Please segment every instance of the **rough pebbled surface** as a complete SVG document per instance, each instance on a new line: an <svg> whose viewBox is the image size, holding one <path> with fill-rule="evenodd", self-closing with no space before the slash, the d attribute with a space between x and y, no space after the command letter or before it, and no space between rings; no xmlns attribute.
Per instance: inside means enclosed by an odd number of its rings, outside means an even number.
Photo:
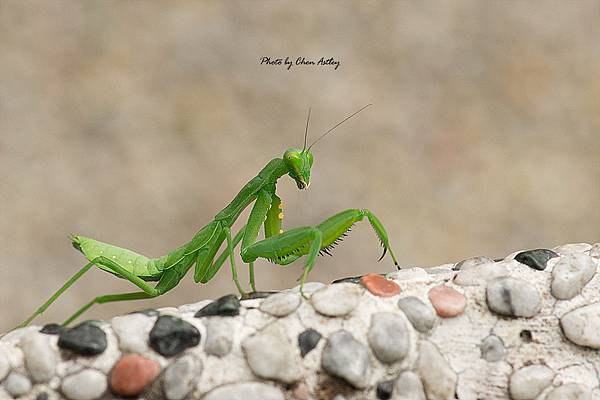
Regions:
<svg viewBox="0 0 600 400"><path fill-rule="evenodd" d="M564 399L600 400L600 278L596 270L600 262L600 246L575 243L551 249L557 256L546 259L543 270L516 260L512 255L496 261L481 256L431 269L409 268L389 273L385 277L402 289L387 298L364 288L359 277L336 284L306 283L304 299L297 292L297 288L240 301L231 296L191 304L116 317L107 322L88 322L75 329L60 330L33 326L8 333L0 338L0 399L34 400L114 400L122 397L116 393L138 393L143 400L282 400L443 399L478 400L519 399L555 400ZM552 254L543 250L534 256Z"/></svg>

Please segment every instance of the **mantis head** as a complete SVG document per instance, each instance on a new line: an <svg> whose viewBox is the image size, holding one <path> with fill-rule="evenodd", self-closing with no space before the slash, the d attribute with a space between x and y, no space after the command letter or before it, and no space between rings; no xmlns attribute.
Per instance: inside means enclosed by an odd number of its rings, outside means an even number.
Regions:
<svg viewBox="0 0 600 400"><path fill-rule="evenodd" d="M293 179L294 179L299 189L307 189L310 184L310 174L313 163L313 154L307 149L302 150L295 148L289 148L284 152L283 158L288 170L288 175Z"/></svg>
<svg viewBox="0 0 600 400"><path fill-rule="evenodd" d="M368 104L344 119L332 127L324 133L307 148L307 140L311 109L309 108L304 138L304 146L302 149L294 148L290 148L286 150L283 156L283 159L288 170L288 175L293 179L294 179L299 189L307 189L310 184L310 174L313 163L313 156L310 150L312 147L340 125L373 104Z"/></svg>

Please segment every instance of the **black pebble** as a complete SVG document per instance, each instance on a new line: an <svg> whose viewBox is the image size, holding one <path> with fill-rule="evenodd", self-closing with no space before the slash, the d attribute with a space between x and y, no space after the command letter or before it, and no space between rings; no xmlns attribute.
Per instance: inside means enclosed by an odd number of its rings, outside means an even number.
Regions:
<svg viewBox="0 0 600 400"><path fill-rule="evenodd" d="M222 297L212 302L201 309L195 314L195 317L218 316L235 316L239 315L240 302L236 296L232 294Z"/></svg>
<svg viewBox="0 0 600 400"><path fill-rule="evenodd" d="M167 357L176 355L182 352L187 348L195 346L199 344L201 336L197 328L182 319L168 315L163 315L157 319L149 335L149 343L152 348L160 354Z"/></svg>
<svg viewBox="0 0 600 400"><path fill-rule="evenodd" d="M63 332L65 328L58 324L54 323L50 323L43 326L41 330L39 332L46 334L55 335L59 334Z"/></svg>
<svg viewBox="0 0 600 400"><path fill-rule="evenodd" d="M311 328L306 330L298 335L298 345L300 349L301 356L304 357L308 353L314 349L320 340L322 336L319 332Z"/></svg>
<svg viewBox="0 0 600 400"><path fill-rule="evenodd" d="M38 400L48 400L49 397L47 393L45 392L40 392L36 397L35 399Z"/></svg>
<svg viewBox="0 0 600 400"><path fill-rule="evenodd" d="M362 277L363 276L355 276L351 277L348 277L335 280L331 282L332 284L343 283L352 283L359 284Z"/></svg>
<svg viewBox="0 0 600 400"><path fill-rule="evenodd" d="M546 249L536 249L534 250L530 250L519 253L515 256L515 260L532 268L538 270L545 270L548 260L554 257L558 257L558 254L550 250Z"/></svg>
<svg viewBox="0 0 600 400"><path fill-rule="evenodd" d="M58 346L63 349L70 350L77 354L87 356L92 356L100 354L104 352L107 346L107 341L105 332L92 321L86 321L74 327L61 332L58 341Z"/></svg>
<svg viewBox="0 0 600 400"><path fill-rule="evenodd" d="M133 314L137 313L145 315L149 317L154 317L159 315L159 313L157 310L153 309L142 309L144 310L140 310L132 312L129 314Z"/></svg>
<svg viewBox="0 0 600 400"><path fill-rule="evenodd" d="M376 394L378 399L383 400L387 400L391 398L393 393L394 381L391 380L387 381L379 382L376 389Z"/></svg>

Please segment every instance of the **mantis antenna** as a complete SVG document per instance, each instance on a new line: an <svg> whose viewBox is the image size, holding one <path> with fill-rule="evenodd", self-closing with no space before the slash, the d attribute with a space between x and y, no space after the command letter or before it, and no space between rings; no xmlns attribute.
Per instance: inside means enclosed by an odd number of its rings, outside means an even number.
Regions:
<svg viewBox="0 0 600 400"><path fill-rule="evenodd" d="M332 127L324 133L309 146L308 149L309 150L317 143L339 126L353 117L362 111L370 106L374 105L372 104L368 104L363 107L357 111L347 117ZM308 122L307 120L307 124L308 126Z"/></svg>
<svg viewBox="0 0 600 400"><path fill-rule="evenodd" d="M307 120L305 132L304 138L304 142L303 151L306 149L307 139L308 130L309 126L309 122L311 113L311 108L309 107Z"/></svg>

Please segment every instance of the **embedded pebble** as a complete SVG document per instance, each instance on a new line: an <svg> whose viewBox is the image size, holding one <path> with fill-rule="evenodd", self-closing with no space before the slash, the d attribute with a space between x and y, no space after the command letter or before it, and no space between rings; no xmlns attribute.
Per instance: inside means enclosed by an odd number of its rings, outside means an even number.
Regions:
<svg viewBox="0 0 600 400"><path fill-rule="evenodd" d="M61 386L62 393L70 400L94 400L99 398L103 395L107 388L107 377L99 371L91 369L85 369L70 376L68 376L63 379Z"/></svg>
<svg viewBox="0 0 600 400"><path fill-rule="evenodd" d="M2 349L0 349L0 381L2 381L8 374L10 370L10 363L7 356L6 355Z"/></svg>
<svg viewBox="0 0 600 400"><path fill-rule="evenodd" d="M262 311L268 314L278 317L283 317L288 315L297 309L301 303L301 298L299 294L288 292L280 292L269 297L262 302L259 308Z"/></svg>
<svg viewBox="0 0 600 400"><path fill-rule="evenodd" d="M285 400L283 392L278 388L268 384L257 382L244 382L242 383L233 383L218 387L212 390L203 397L202 400Z"/></svg>
<svg viewBox="0 0 600 400"><path fill-rule="evenodd" d="M403 371L398 377L395 383L395 387L396 393L400 394L402 400L426 400L423 384L420 377L414 372L410 371Z"/></svg>
<svg viewBox="0 0 600 400"><path fill-rule="evenodd" d="M508 268L505 264L492 262L490 263L482 264L472 268L461 270L455 277L453 281L456 284L462 286L477 286L486 284L487 281L500 277L508 276L510 272Z"/></svg>
<svg viewBox="0 0 600 400"><path fill-rule="evenodd" d="M514 317L533 317L540 311L540 296L536 288L528 282L520 278L502 277L488 282L486 293L488 307L493 311L502 315Z"/></svg>
<svg viewBox="0 0 600 400"><path fill-rule="evenodd" d="M364 276L360 279L360 283L371 293L376 296L383 297L389 297L394 296L400 293L400 288L398 284L391 280L389 280L382 276L378 274L369 274Z"/></svg>
<svg viewBox="0 0 600 400"><path fill-rule="evenodd" d="M4 382L4 387L8 393L15 397L23 396L31 391L32 387L32 382L24 375L20 373L16 372L11 372L8 376Z"/></svg>
<svg viewBox="0 0 600 400"><path fill-rule="evenodd" d="M323 370L332 375L341 378L351 385L357 388L363 388L367 386L370 363L369 358L369 350L361 343L354 338L351 333L345 330L338 330L330 336L322 352L321 362Z"/></svg>
<svg viewBox="0 0 600 400"><path fill-rule="evenodd" d="M324 315L335 317L347 315L354 310L360 301L364 290L358 285L347 283L331 284L315 292L311 297L311 303L316 311Z"/></svg>
<svg viewBox="0 0 600 400"><path fill-rule="evenodd" d="M554 267L552 273L551 292L554 297L561 300L567 300L572 298L581 293L584 286L592 279L596 272L597 267L593 259L589 255L581 254L571 254L561 257Z"/></svg>
<svg viewBox="0 0 600 400"><path fill-rule="evenodd" d="M555 388L550 392L546 398L546 400L592 400L592 394L589 388L573 383L569 384L565 384Z"/></svg>
<svg viewBox="0 0 600 400"><path fill-rule="evenodd" d="M439 316L445 318L449 318L457 316L463 313L466 306L466 299L463 294L446 285L442 284L434 287L429 290L428 295L430 301Z"/></svg>
<svg viewBox="0 0 600 400"><path fill-rule="evenodd" d="M227 355L231 351L233 339L233 326L230 320L231 319L219 317L212 317L205 320L206 330L205 353L219 357Z"/></svg>
<svg viewBox="0 0 600 400"><path fill-rule="evenodd" d="M454 398L457 379L457 375L452 369L444 357L433 343L423 340L420 346L420 352L417 361L417 369L422 380L428 400L445 400Z"/></svg>
<svg viewBox="0 0 600 400"><path fill-rule="evenodd" d="M181 400L185 398L193 388L195 380L200 378L202 368L191 355L185 355L178 359L167 368L163 376L163 390L167 399L170 400Z"/></svg>
<svg viewBox="0 0 600 400"><path fill-rule="evenodd" d="M58 346L63 349L69 350L77 354L85 356L92 356L100 354L104 352L107 346L107 342L106 333L93 321L86 321L72 328L67 329L60 333L58 341Z"/></svg>
<svg viewBox="0 0 600 400"><path fill-rule="evenodd" d="M26 367L35 382L47 382L54 376L57 359L55 351L51 348L48 335L33 331L24 336L21 340L20 344L24 354Z"/></svg>
<svg viewBox="0 0 600 400"><path fill-rule="evenodd" d="M394 386L394 382L393 380L389 380L387 381L383 381L378 383L376 387L376 395L378 399L383 400L387 400L391 399L393 392Z"/></svg>
<svg viewBox="0 0 600 400"><path fill-rule="evenodd" d="M294 400L311 400L311 398L308 386L303 382L301 382L293 389L292 393L293 397Z"/></svg>
<svg viewBox="0 0 600 400"><path fill-rule="evenodd" d="M156 317L160 314L158 310L149 308L149 309L138 310L131 313L129 314L141 314L145 315L149 317Z"/></svg>
<svg viewBox="0 0 600 400"><path fill-rule="evenodd" d="M36 396L35 400L48 400L49 398L48 394L45 392L41 392Z"/></svg>
<svg viewBox="0 0 600 400"><path fill-rule="evenodd" d="M200 333L196 327L189 323L179 318L168 315L163 315L157 319L149 334L149 344L155 351L162 355L167 357L176 355L182 352L186 349L198 345L200 341Z"/></svg>
<svg viewBox="0 0 600 400"><path fill-rule="evenodd" d="M321 289L327 285L321 282L308 282L304 284L303 289L303 293L306 295L311 294L320 289ZM294 288L287 290L291 292L300 293L300 285L296 285Z"/></svg>
<svg viewBox="0 0 600 400"><path fill-rule="evenodd" d="M116 317L111 320L111 325L113 330L117 336L119 341L119 347L122 351L136 353L145 353L148 349L147 337L153 325L153 319L142 313L134 313Z"/></svg>
<svg viewBox="0 0 600 400"><path fill-rule="evenodd" d="M600 243L597 243L593 245L589 251L589 255L592 257L596 258L600 258Z"/></svg>
<svg viewBox="0 0 600 400"><path fill-rule="evenodd" d="M551 384L555 374L551 369L544 365L531 365L529 366L523 367L513 373L510 378L509 387L510 395L513 400L533 400L546 388Z"/></svg>
<svg viewBox="0 0 600 400"><path fill-rule="evenodd" d="M483 256L478 256L469 258L456 263L452 269L455 271L466 270L485 264L489 263L493 263L493 260L487 257Z"/></svg>
<svg viewBox="0 0 600 400"><path fill-rule="evenodd" d="M337 279L331 282L331 284L346 283L350 283L359 284L362 277L362 275L358 275L360 276L354 276L342 278Z"/></svg>
<svg viewBox="0 0 600 400"><path fill-rule="evenodd" d="M146 358L136 354L130 354L122 357L115 365L110 375L110 386L112 391L119 396L130 397L139 395L144 389L148 385L157 377L160 372L160 367L157 362Z"/></svg>
<svg viewBox="0 0 600 400"><path fill-rule="evenodd" d="M590 304L580 307L569 312L563 315L560 322L564 334L568 340L578 345L595 349L600 349L600 335L597 334L600 332L600 302Z"/></svg>
<svg viewBox="0 0 600 400"><path fill-rule="evenodd" d="M489 362L494 362L502 360L504 357L506 350L503 342L498 336L491 334L482 340L480 347L481 353L482 358Z"/></svg>
<svg viewBox="0 0 600 400"><path fill-rule="evenodd" d="M311 351L316 347L322 336L319 332L311 328L309 328L298 335L298 345L300 349L300 353L302 357L306 357L304 356Z"/></svg>
<svg viewBox="0 0 600 400"><path fill-rule="evenodd" d="M424 302L417 297L412 296L401 298L398 302L398 306L404 313L415 329L420 332L424 333L430 330L435 324L437 318L432 308L424 303Z"/></svg>
<svg viewBox="0 0 600 400"><path fill-rule="evenodd" d="M517 261L532 268L540 271L545 269L547 265L548 260L554 257L558 257L558 254L551 250L547 249L535 249L518 253L514 258Z"/></svg>
<svg viewBox="0 0 600 400"><path fill-rule="evenodd" d="M300 379L301 375L301 371L299 367L300 360L296 355L290 342L283 328L276 324L272 324L257 333L245 339L242 343L242 347L245 353L248 364L253 373L258 376L263 378L276 380L288 384L293 383Z"/></svg>
<svg viewBox="0 0 600 400"><path fill-rule="evenodd" d="M232 294L221 297L210 303L198 311L195 315L197 318L209 316L235 316L239 315L240 302L236 296Z"/></svg>
<svg viewBox="0 0 600 400"><path fill-rule="evenodd" d="M569 244L566 244L553 248L553 251L561 255L565 255L577 253L583 253L589 251L592 247L592 245L585 243L573 243Z"/></svg>
<svg viewBox="0 0 600 400"><path fill-rule="evenodd" d="M39 332L42 333L50 335L56 335L61 333L65 328L62 326L58 324L54 323L50 323L45 325L41 328Z"/></svg>
<svg viewBox="0 0 600 400"><path fill-rule="evenodd" d="M368 339L371 349L376 357L382 362L387 363L392 363L403 359L408 354L409 348L409 333L405 321L400 315L389 312L381 312L372 315L371 319L371 323L368 334Z"/></svg>
<svg viewBox="0 0 600 400"><path fill-rule="evenodd" d="M403 280L424 279L428 279L428 274L426 270L422 268L418 267L411 267L409 268L403 268L399 270L391 272L386 274L386 278L389 279L402 281Z"/></svg>

